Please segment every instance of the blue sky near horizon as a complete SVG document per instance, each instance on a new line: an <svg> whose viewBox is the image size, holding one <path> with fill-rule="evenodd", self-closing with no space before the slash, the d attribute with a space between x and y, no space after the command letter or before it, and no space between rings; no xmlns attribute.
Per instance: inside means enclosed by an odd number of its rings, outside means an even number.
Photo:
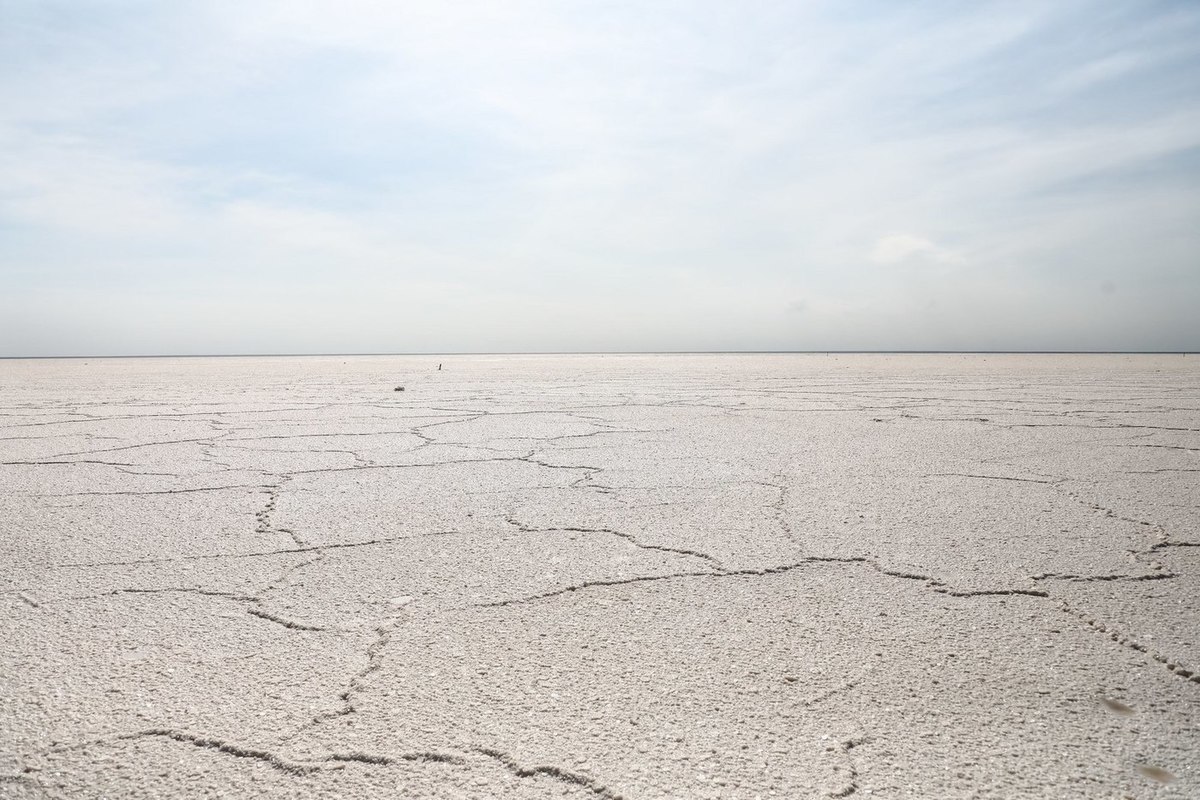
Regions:
<svg viewBox="0 0 1200 800"><path fill-rule="evenodd" d="M1200 6L1192 2L753 2L368 2L32 2L0 0L0 355L322 352L806 349L1200 350Z"/></svg>

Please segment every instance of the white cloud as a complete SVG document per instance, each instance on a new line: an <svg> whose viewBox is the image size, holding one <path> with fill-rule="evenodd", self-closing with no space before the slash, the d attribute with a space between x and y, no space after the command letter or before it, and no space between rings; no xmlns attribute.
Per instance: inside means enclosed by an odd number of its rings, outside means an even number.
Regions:
<svg viewBox="0 0 1200 800"><path fill-rule="evenodd" d="M960 264L966 260L958 253L937 245L928 239L910 234L900 233L882 237L877 241L870 254L870 259L875 263L888 265L916 261L923 261L944 264Z"/></svg>

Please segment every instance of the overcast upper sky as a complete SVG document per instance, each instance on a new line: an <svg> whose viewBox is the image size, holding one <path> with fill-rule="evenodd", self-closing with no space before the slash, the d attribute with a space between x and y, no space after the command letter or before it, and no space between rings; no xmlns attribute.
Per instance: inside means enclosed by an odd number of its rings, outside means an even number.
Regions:
<svg viewBox="0 0 1200 800"><path fill-rule="evenodd" d="M0 0L0 355L321 352L823 349L1200 349L1200 2L869 2L587 1L149 0Z"/></svg>

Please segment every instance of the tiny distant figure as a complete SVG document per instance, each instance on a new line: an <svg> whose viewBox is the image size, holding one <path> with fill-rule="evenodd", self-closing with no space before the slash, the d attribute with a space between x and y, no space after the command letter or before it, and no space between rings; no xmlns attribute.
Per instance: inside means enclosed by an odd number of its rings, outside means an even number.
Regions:
<svg viewBox="0 0 1200 800"><path fill-rule="evenodd" d="M438 365L438 371L441 371L442 369L442 365L440 362Z"/></svg>

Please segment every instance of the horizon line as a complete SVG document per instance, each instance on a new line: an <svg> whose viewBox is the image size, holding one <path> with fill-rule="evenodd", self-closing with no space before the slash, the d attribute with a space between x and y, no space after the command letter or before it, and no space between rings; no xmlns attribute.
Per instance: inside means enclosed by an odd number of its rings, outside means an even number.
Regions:
<svg viewBox="0 0 1200 800"><path fill-rule="evenodd" d="M1196 350L932 350L911 349L892 350L647 350L577 351L419 351L397 352L307 352L187 354L179 353L149 354L25 355L0 355L0 360L45 360L199 358L280 358L422 356L488 356L507 355L518 356L541 355L1183 355L1194 355L1200 352Z"/></svg>

